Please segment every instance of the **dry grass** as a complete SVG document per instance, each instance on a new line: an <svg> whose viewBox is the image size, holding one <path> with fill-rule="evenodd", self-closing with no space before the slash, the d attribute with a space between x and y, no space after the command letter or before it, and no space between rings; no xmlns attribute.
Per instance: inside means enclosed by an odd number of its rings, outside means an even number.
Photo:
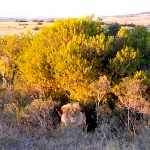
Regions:
<svg viewBox="0 0 150 150"><path fill-rule="evenodd" d="M16 132L14 133L9 129L5 129L5 133L1 131L0 138L0 149L5 150L58 150L109 150L149 150L150 146L150 128L147 126L142 125L141 129L139 129L139 133L135 138L131 137L129 133L125 132L121 132L121 130L119 134L119 128L118 130L118 134L116 135L110 133L110 126L105 124L102 124L101 126L96 129L95 134L87 134L79 129L71 129L73 130L59 128L55 130L53 136L48 139L46 139L43 137L39 138L39 139L29 136L25 134L20 134Z"/></svg>
<svg viewBox="0 0 150 150"><path fill-rule="evenodd" d="M130 16L117 16L107 17L103 18L103 19L102 21L106 23L117 23L115 22L122 24L131 24L140 25L149 26L150 24L150 15L132 15L134 16L128 15Z"/></svg>
<svg viewBox="0 0 150 150"><path fill-rule="evenodd" d="M0 22L0 36L12 34L15 34L26 33L27 31L36 32L38 31L32 29L35 27L40 27L44 25L48 25L51 23L45 22L44 21L42 25L38 25L38 24L37 22L33 22L29 21L31 22Z"/></svg>
<svg viewBox="0 0 150 150"><path fill-rule="evenodd" d="M98 120L98 124L99 124L94 133L88 133L84 132L80 127L67 129L62 127L59 123L56 128L53 128L52 122L52 118L55 117L51 111L56 104L51 100L43 101L39 99L35 99L31 102L27 103L23 110L19 113L17 108L12 101L8 101L0 111L0 149L3 150L92 150L149 150L150 146L150 125L144 120L140 120L136 129L136 134L132 135L132 131L127 130L127 128L123 125L126 121L124 113L126 114L124 110L122 114L120 110L119 110L114 114L108 110L100 107L101 112L99 112ZM4 97L6 99L10 97ZM122 120L120 117L118 116L122 116Z"/></svg>
<svg viewBox="0 0 150 150"><path fill-rule="evenodd" d="M82 128L72 128L68 129L64 128L59 124L55 118L55 113L52 111L56 103L52 101L52 99L45 101L38 99L34 99L27 102L25 107L19 109L18 102L14 103L16 99L15 97L15 93L7 93L7 96L5 93L1 93L0 98L1 102L3 103L2 99L5 99L5 103L3 105L0 110L0 150L92 150L149 150L150 146L150 125L145 119L137 120L137 124L133 126L136 130L134 135L132 130L128 130L125 125L127 121L126 111L119 109L113 112L109 110L104 107L99 107L98 114L98 126L95 131L95 133L89 133L83 132ZM57 124L57 128L53 128L53 122ZM19 100L23 100L20 96Z"/></svg>
<svg viewBox="0 0 150 150"><path fill-rule="evenodd" d="M16 22L8 21L6 22L0 22L0 36L12 34L16 34L25 33L28 31L30 31L34 33L34 32L38 32L37 30L33 30L33 28L42 26L52 24L48 22L42 22L42 25L38 25L38 22L34 22L30 21L26 22ZM115 23L115 22L123 24L132 24L139 25L150 26L150 16L148 15L135 15L131 16L118 16L106 17L102 19L103 22L108 23Z"/></svg>

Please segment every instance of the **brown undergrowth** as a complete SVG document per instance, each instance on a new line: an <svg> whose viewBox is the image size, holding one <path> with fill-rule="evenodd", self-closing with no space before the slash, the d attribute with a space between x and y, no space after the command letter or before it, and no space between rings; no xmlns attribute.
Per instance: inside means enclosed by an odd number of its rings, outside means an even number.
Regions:
<svg viewBox="0 0 150 150"><path fill-rule="evenodd" d="M96 110L97 114L97 121L98 125L94 133L87 133L78 128L73 129L69 129L63 128L60 124L60 119L56 114L54 108L59 105L51 99L46 100L36 99L31 99L23 103L23 99L17 102L17 93L10 91L6 94L6 91L2 91L1 99L0 122L0 149L5 150L21 150L19 149L26 150L65 150L88 150L92 149L97 150L149 150L150 144L150 127L149 116L142 114L134 113L130 115L130 129L127 123L129 118L127 116L127 110L117 107L112 111L107 105L98 106Z"/></svg>

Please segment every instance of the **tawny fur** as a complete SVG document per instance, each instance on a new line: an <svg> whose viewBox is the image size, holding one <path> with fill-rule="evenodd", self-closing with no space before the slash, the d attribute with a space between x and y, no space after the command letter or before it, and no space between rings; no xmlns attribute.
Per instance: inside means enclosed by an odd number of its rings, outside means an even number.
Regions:
<svg viewBox="0 0 150 150"><path fill-rule="evenodd" d="M61 108L62 113L61 118L62 125L63 124L67 127L76 127L80 126L84 127L86 124L86 119L85 114L86 113L82 112L82 109L79 103L77 102L73 102L75 103L69 103L65 105L64 104Z"/></svg>

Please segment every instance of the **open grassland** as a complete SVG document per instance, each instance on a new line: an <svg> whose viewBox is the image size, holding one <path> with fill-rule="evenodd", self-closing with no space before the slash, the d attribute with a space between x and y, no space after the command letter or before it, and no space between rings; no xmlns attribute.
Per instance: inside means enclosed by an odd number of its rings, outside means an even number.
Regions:
<svg viewBox="0 0 150 150"><path fill-rule="evenodd" d="M30 22L11 22L7 21L9 22L0 22L0 36L2 36L12 34L18 34L25 33L29 31L34 33L35 32L39 31L40 27L44 25L48 25L51 23L47 22L41 22L41 25L36 22L28 21Z"/></svg>
<svg viewBox="0 0 150 150"><path fill-rule="evenodd" d="M45 22L47 21L41 22L40 22L41 24L40 25L38 21L35 22L31 20L30 20L26 22L18 22L10 20L11 21L7 20L8 21L0 21L0 36L12 34L16 34L25 33L28 31L35 32L40 31L36 28L38 27L39 28L44 25L48 25L52 23L50 22ZM113 16L109 16L102 18L102 22L106 23L107 24L115 23L124 24L133 24L138 25L147 26L148 29L150 29L150 14L135 14L131 15L123 15Z"/></svg>
<svg viewBox="0 0 150 150"><path fill-rule="evenodd" d="M137 25L150 26L150 15L148 14L138 14L136 15L129 15L111 16L103 18L102 22L103 21L105 23L116 23L116 22L120 24L133 24Z"/></svg>

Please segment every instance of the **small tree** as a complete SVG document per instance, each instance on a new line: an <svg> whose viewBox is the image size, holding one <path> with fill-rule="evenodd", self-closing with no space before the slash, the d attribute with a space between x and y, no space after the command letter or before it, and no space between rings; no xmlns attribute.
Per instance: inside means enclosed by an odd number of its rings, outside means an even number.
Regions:
<svg viewBox="0 0 150 150"><path fill-rule="evenodd" d="M111 88L110 83L110 81L108 80L106 75L103 76L101 76L100 75L99 80L95 81L91 84L91 87L94 93L96 94L97 98L96 103L98 107L100 105L100 101L101 103L106 95L107 94L109 93Z"/></svg>
<svg viewBox="0 0 150 150"><path fill-rule="evenodd" d="M99 80L93 82L90 86L94 94L94 96L95 94L97 98L95 102L96 102L97 117L97 122L98 120L100 115L99 112L100 112L99 109L100 103L103 103L104 101L105 96L111 91L110 81L108 80L106 75L102 76L101 77L100 75Z"/></svg>
<svg viewBox="0 0 150 150"><path fill-rule="evenodd" d="M128 120L127 126L129 130L130 129L130 125L131 123L133 127L134 121L132 121L130 116L131 112L133 114L137 112L142 113L149 113L149 111L148 111L150 107L150 102L146 100L146 96L145 94L147 87L147 86L143 84L140 80L136 79L134 79L124 78L122 82L118 85L117 85L111 90L115 93L114 94L118 96L120 102L120 106L124 108L127 108L128 112L127 116Z"/></svg>

